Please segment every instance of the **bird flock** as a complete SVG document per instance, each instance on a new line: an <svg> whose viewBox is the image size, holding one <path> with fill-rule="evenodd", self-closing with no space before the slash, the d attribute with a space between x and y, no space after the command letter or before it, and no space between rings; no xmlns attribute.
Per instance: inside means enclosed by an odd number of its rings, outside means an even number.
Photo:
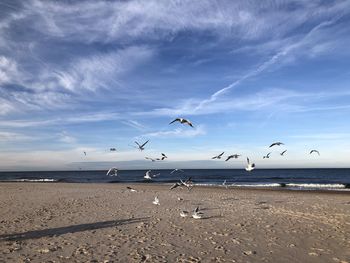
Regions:
<svg viewBox="0 0 350 263"><path fill-rule="evenodd" d="M182 188L184 187L191 191L194 185L190 176L189 178L185 180L179 179L179 181L174 183L170 188L170 190L177 188ZM213 160L219 160L224 159L226 162L232 159L237 159L243 155L237 153L228 155L224 158L225 151L221 153L210 158ZM183 118L177 118L169 123L169 125L177 122L183 125L186 125L194 128L192 122L187 119ZM152 157L146 156L145 159L154 162L159 161L163 161L169 157L165 153L161 153L159 157ZM133 142L137 145L130 145L137 149L141 152L145 150L145 146L149 143L149 140L141 143L137 141ZM147 170L143 178L147 181L150 181L154 178L160 175L160 173L154 174L153 175L152 170ZM251 172L256 168L255 163L250 161L249 157L246 157L247 163L245 169L247 172ZM197 219L203 218L203 212L201 212L198 206L192 211L192 218ZM116 167L112 167L107 171L106 176L118 176L118 170ZM274 142L268 147L271 148L277 146L279 147L285 144L281 142ZM191 214L187 211L183 210L179 213L181 217L187 217ZM154 205L158 206L160 205L160 201L158 196L156 196L152 202ZM179 173L184 173L184 171L180 169L175 169L170 172L170 174ZM318 154L320 157L320 153L317 149L312 149L308 154ZM272 153L273 152L269 152L261 158L265 159L269 159ZM126 188L131 192L137 192L137 190L129 186ZM285 156L287 149L285 149L278 154L281 156ZM116 152L117 150L114 146L108 150L111 152ZM222 185L227 188L226 179ZM87 156L87 152L83 151L83 155ZM178 202L182 200L182 198L178 198Z"/></svg>

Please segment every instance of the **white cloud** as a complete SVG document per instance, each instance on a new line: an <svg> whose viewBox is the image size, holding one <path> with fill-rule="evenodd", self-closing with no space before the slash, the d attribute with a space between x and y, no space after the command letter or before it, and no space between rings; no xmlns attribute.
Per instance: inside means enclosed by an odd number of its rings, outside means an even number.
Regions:
<svg viewBox="0 0 350 263"><path fill-rule="evenodd" d="M71 144L76 142L76 138L68 134L68 133L64 131L58 134L59 141L69 144Z"/></svg>
<svg viewBox="0 0 350 263"><path fill-rule="evenodd" d="M148 133L141 136L143 137L148 137L167 138L172 138L176 137L181 138L187 138L194 137L207 134L203 126L197 126L199 127L184 129L186 128L177 128L173 130L165 131L159 131Z"/></svg>
<svg viewBox="0 0 350 263"><path fill-rule="evenodd" d="M0 142L20 141L25 141L33 139L29 136L19 133L10 132L6 132L0 131Z"/></svg>

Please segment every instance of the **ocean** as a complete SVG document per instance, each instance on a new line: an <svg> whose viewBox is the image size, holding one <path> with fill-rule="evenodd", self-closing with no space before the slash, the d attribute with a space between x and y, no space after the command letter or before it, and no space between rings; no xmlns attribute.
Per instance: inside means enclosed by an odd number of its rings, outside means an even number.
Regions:
<svg viewBox="0 0 350 263"><path fill-rule="evenodd" d="M106 176L106 170L92 171L45 171L11 172L0 172L0 182L55 182L78 183L141 183L145 182L150 183L173 183L177 181L191 177L194 184L212 186L222 185L226 179L226 186L243 187L280 188L296 190L329 190L350 191L350 169L257 169L251 172L248 172L242 169L189 169L182 172L178 171L171 174L171 170L152 170L152 174L160 174L148 181L143 178L147 170L118 170L118 176Z"/></svg>

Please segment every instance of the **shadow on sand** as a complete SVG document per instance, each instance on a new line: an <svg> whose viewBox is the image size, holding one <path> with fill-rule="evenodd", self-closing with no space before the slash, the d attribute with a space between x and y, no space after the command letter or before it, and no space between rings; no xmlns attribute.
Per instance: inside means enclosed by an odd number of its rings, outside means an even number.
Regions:
<svg viewBox="0 0 350 263"><path fill-rule="evenodd" d="M99 222L93 223L73 225L71 226L62 227L31 231L20 233L0 235L0 241L4 241L15 240L17 241L31 239L35 239L45 237L59 236L64 234L80 232L99 229L114 227L118 226L123 225L142 222L147 220L150 218L146 217L147 218L135 218L116 220Z"/></svg>

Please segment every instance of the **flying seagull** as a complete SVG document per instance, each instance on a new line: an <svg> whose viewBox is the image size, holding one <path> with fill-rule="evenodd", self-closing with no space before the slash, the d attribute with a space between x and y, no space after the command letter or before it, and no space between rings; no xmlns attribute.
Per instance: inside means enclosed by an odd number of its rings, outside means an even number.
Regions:
<svg viewBox="0 0 350 263"><path fill-rule="evenodd" d="M192 127L193 128L194 128L193 124L188 120L183 118L176 118L176 119L169 123L170 124L171 124L178 121L179 122L182 124L186 124Z"/></svg>
<svg viewBox="0 0 350 263"><path fill-rule="evenodd" d="M222 153L216 156L212 157L212 159L221 159L221 158L224 153L223 151Z"/></svg>
<svg viewBox="0 0 350 263"><path fill-rule="evenodd" d="M149 180L153 179L151 177L151 170L148 170L144 176L144 179Z"/></svg>
<svg viewBox="0 0 350 263"><path fill-rule="evenodd" d="M181 184L185 186L190 191L193 187L193 183L191 179L191 177L190 177L185 181L184 181L180 179Z"/></svg>
<svg viewBox="0 0 350 263"><path fill-rule="evenodd" d="M177 182L173 184L170 188L170 190L174 189L182 185L182 183L179 183Z"/></svg>
<svg viewBox="0 0 350 263"><path fill-rule="evenodd" d="M160 203L158 198L157 195L154 199L154 201L152 203L155 205L160 205Z"/></svg>
<svg viewBox="0 0 350 263"><path fill-rule="evenodd" d="M117 176L118 169L114 167L113 167L109 169L106 175L109 176Z"/></svg>
<svg viewBox="0 0 350 263"><path fill-rule="evenodd" d="M183 172L185 172L183 170L179 169L174 169L174 170L170 172L170 174L174 174L173 173L178 171Z"/></svg>
<svg viewBox="0 0 350 263"><path fill-rule="evenodd" d="M227 161L231 159L232 158L236 159L241 155L237 154L233 154L233 155L228 156L225 161Z"/></svg>
<svg viewBox="0 0 350 263"><path fill-rule="evenodd" d="M226 181L225 179L222 185L227 189L228 187L227 183L226 185Z"/></svg>
<svg viewBox="0 0 350 263"><path fill-rule="evenodd" d="M135 142L137 145L139 150L142 151L144 150L144 146L150 141L148 139L146 142L141 145L136 141Z"/></svg>
<svg viewBox="0 0 350 263"><path fill-rule="evenodd" d="M244 169L249 172L255 169L255 164L254 163L250 163L250 161L248 157L247 160L247 167Z"/></svg>
<svg viewBox="0 0 350 263"><path fill-rule="evenodd" d="M311 154L315 152L316 153L319 155L320 155L319 151L317 150L311 150L310 153Z"/></svg>
<svg viewBox="0 0 350 263"><path fill-rule="evenodd" d="M269 147L270 148L274 146L278 146L283 145L285 144L281 142L274 142L276 143L272 143Z"/></svg>
<svg viewBox="0 0 350 263"><path fill-rule="evenodd" d="M284 154L288 151L286 150L285 150L279 154L282 156L284 156Z"/></svg>
<svg viewBox="0 0 350 263"><path fill-rule="evenodd" d="M145 159L150 160L153 162L155 162L156 161L160 159L149 158L151 157L145 157Z"/></svg>
<svg viewBox="0 0 350 263"><path fill-rule="evenodd" d="M163 160L167 158L169 158L163 153L161 153L162 157L161 156L161 160Z"/></svg>
<svg viewBox="0 0 350 263"><path fill-rule="evenodd" d="M263 159L267 158L271 158L270 157L271 152L270 152L265 156L263 156Z"/></svg>
<svg viewBox="0 0 350 263"><path fill-rule="evenodd" d="M115 152L116 150L116 148L110 148L111 153L112 152Z"/></svg>
<svg viewBox="0 0 350 263"><path fill-rule="evenodd" d="M84 150L83 152L86 157L87 154Z"/></svg>

